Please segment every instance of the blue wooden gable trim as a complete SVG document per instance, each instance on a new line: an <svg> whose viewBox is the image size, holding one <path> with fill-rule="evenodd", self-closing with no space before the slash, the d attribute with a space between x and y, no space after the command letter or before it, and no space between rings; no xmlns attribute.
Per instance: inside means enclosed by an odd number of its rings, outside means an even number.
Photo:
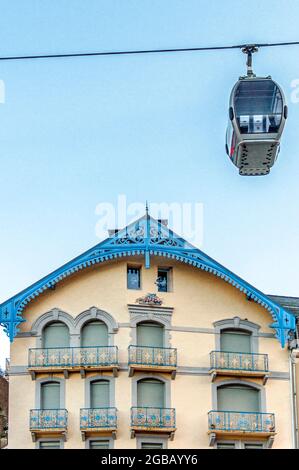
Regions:
<svg viewBox="0 0 299 470"><path fill-rule="evenodd" d="M291 332L295 331L295 316L273 301L260 291L233 273L179 236L159 222L146 214L145 216L138 220L64 265L9 299L0 305L0 323L12 342L18 331L18 325L23 322L22 313L26 306L35 298L48 289L52 289L61 281L74 273L89 267L109 260L131 256L143 255L145 259L145 266L149 269L151 256L161 256L179 261L193 266L219 277L241 291L251 300L255 301L271 313L274 322L270 325L275 331L275 335L284 348Z"/></svg>

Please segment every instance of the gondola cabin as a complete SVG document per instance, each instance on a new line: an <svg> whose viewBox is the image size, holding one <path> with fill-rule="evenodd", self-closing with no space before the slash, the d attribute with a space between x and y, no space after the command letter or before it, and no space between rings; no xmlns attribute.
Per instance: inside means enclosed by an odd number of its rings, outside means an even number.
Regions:
<svg viewBox="0 0 299 470"><path fill-rule="evenodd" d="M278 156L281 137L287 116L287 108L284 96L280 87L270 77L264 78L260 78L253 76L240 77L233 89L230 97L229 116L229 121L226 138L226 150L228 155L232 161L239 169L239 175L252 176L265 175L269 173Z"/></svg>

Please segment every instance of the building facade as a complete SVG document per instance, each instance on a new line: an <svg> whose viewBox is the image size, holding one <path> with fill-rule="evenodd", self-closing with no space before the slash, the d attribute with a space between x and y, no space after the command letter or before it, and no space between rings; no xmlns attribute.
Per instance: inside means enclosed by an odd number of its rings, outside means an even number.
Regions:
<svg viewBox="0 0 299 470"><path fill-rule="evenodd" d="M211 448L291 448L295 446L295 419L289 343L295 336L295 314L274 299L265 295L169 230L164 221L157 221L147 215L123 230L111 233L108 239L78 257L2 304L0 308L1 322L12 340L9 376L9 448L116 448L120 449L141 448L198 449Z"/></svg>

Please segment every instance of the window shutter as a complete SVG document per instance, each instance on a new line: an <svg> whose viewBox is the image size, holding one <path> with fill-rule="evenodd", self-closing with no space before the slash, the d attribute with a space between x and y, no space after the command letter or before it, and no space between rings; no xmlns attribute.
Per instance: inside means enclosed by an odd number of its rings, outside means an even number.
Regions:
<svg viewBox="0 0 299 470"><path fill-rule="evenodd" d="M165 404L164 395L164 383L156 380L144 380L137 383L137 402L139 407L149 407L164 408Z"/></svg>
<svg viewBox="0 0 299 470"><path fill-rule="evenodd" d="M53 382L55 383L46 383L41 385L41 408L44 409L59 409L60 407L60 385L61 384Z"/></svg>
<svg viewBox="0 0 299 470"><path fill-rule="evenodd" d="M58 348L69 347L69 332L68 327L64 324L60 322L56 322L51 324L44 329L43 334L43 348Z"/></svg>
<svg viewBox="0 0 299 470"><path fill-rule="evenodd" d="M81 347L100 346L108 346L108 330L107 325L102 322L97 321L93 322L90 322L85 325L82 330L81 339Z"/></svg>
<svg viewBox="0 0 299 470"><path fill-rule="evenodd" d="M251 334L244 332L236 330L236 331L229 330L225 331L225 329L221 334L220 338L221 340L221 351L237 352L244 353L251 353Z"/></svg>
<svg viewBox="0 0 299 470"><path fill-rule="evenodd" d="M90 403L91 408L103 408L108 407L110 406L109 393L109 382L107 381L94 381L96 382L91 382L90 387L91 398Z"/></svg>
<svg viewBox="0 0 299 470"><path fill-rule="evenodd" d="M218 404L218 411L233 411L256 412L260 412L259 401L259 391L255 389L249 387L243 386L234 385L218 388L217 394Z"/></svg>
<svg viewBox="0 0 299 470"><path fill-rule="evenodd" d="M150 323L144 323L137 325L137 346L159 347L163 347L164 343L164 329L161 325Z"/></svg>

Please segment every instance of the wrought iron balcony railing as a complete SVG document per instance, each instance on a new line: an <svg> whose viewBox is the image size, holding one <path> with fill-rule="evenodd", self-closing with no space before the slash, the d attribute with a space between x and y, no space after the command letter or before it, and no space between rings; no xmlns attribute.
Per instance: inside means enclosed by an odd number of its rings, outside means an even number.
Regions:
<svg viewBox="0 0 299 470"><path fill-rule="evenodd" d="M80 430L88 430L101 429L105 430L110 429L117 429L117 409L114 407L106 407L104 408L86 408L80 409Z"/></svg>
<svg viewBox="0 0 299 470"><path fill-rule="evenodd" d="M30 412L30 430L57 430L57 431L62 430L66 430L67 427L68 413L66 409L31 409Z"/></svg>
<svg viewBox="0 0 299 470"><path fill-rule="evenodd" d="M247 353L215 351L210 352L210 368L216 370L229 370L255 372L268 372L268 354Z"/></svg>
<svg viewBox="0 0 299 470"><path fill-rule="evenodd" d="M136 429L149 430L151 429L172 430L174 431L176 426L176 416L174 408L165 408L143 407L131 407L131 427Z"/></svg>
<svg viewBox="0 0 299 470"><path fill-rule="evenodd" d="M105 367L118 365L118 350L117 346L99 346L95 347L78 347L56 348L41 348L29 349L29 356L28 367L32 369L39 369L68 368L93 367L100 366Z"/></svg>
<svg viewBox="0 0 299 470"><path fill-rule="evenodd" d="M243 433L275 433L275 419L273 413L259 413L228 411L210 411L208 414L209 426L209 430L212 431L234 432L239 431Z"/></svg>
<svg viewBox="0 0 299 470"><path fill-rule="evenodd" d="M173 348L155 347L129 345L129 365L134 365L154 367L163 367L176 368L177 364L177 349Z"/></svg>

